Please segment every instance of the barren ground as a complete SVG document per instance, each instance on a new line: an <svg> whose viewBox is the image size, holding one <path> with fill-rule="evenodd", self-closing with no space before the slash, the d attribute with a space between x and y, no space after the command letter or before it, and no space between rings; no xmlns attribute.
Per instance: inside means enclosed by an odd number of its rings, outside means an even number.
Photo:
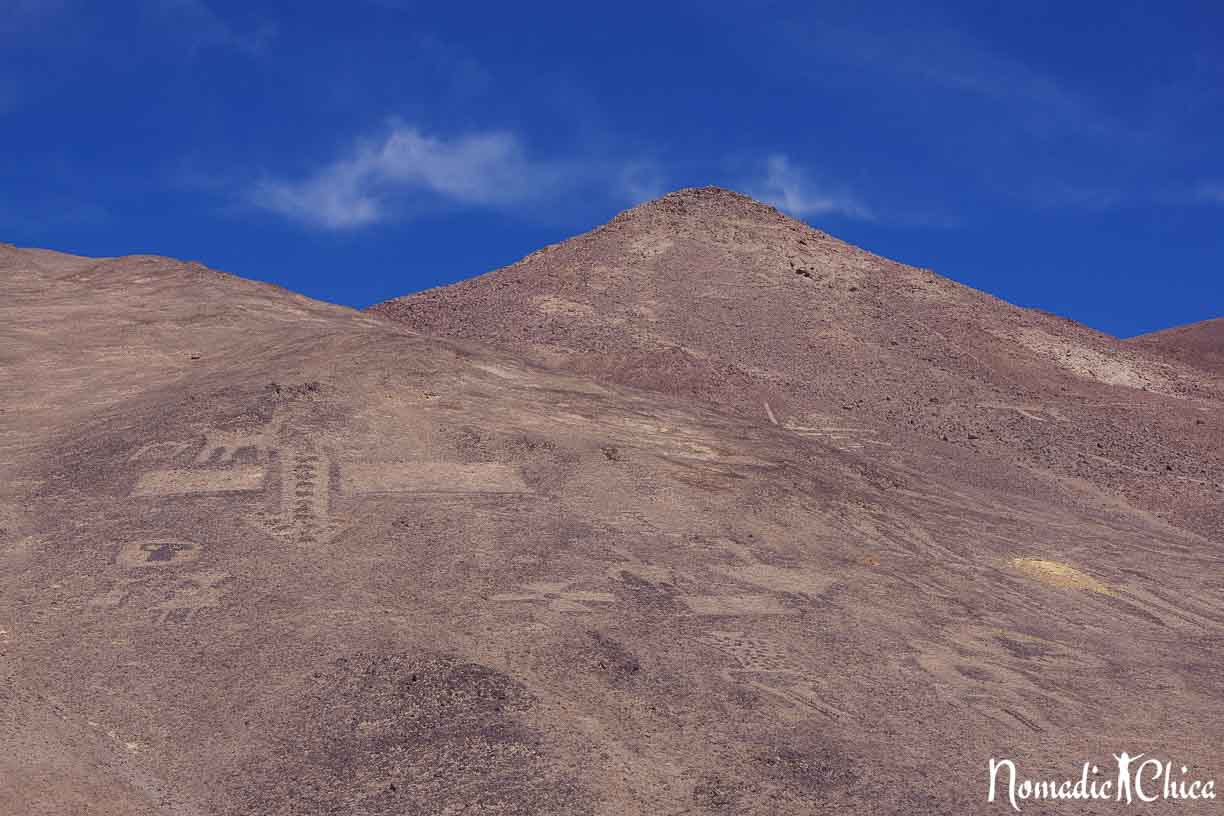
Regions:
<svg viewBox="0 0 1224 816"><path fill-rule="evenodd" d="M701 193L664 201L488 277L379 309L408 325L163 258L93 259L0 247L0 814L219 814L941 814L985 812L987 760L1009 756L1034 775L1075 776L1081 762L1148 750L1219 777L1224 698L1224 587L1220 543L1220 381L1207 371L994 300L920 271L889 264L743 201ZM1096 802L1028 812L1116 813L1117 804Z"/></svg>

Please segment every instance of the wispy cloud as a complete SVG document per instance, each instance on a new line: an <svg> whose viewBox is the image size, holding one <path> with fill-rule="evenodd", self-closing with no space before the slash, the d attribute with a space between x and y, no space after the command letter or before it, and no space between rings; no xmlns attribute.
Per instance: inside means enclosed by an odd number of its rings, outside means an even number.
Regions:
<svg viewBox="0 0 1224 816"><path fill-rule="evenodd" d="M520 139L510 131L475 132L447 138L428 135L412 125L396 122L382 139L360 142L352 152L299 180L263 180L248 195L255 205L297 221L334 230L355 229L410 212L409 202L440 202L463 206L503 209L526 207L557 199L583 189L595 189L616 200L631 200L645 193L652 177L634 162L580 161L573 159L537 159L529 156Z"/></svg>
<svg viewBox="0 0 1224 816"><path fill-rule="evenodd" d="M763 174L748 185L749 195L771 204L796 217L802 218L815 215L836 214L869 220L874 217L871 211L848 192L827 187L816 182L808 171L793 164L785 154L773 154L765 160Z"/></svg>
<svg viewBox="0 0 1224 816"><path fill-rule="evenodd" d="M819 24L797 24L789 27L786 37L805 48L814 70L822 70L821 78L877 87L882 78L903 92L900 100L917 102L928 112L933 92L960 96L963 102L973 99L990 106L992 122L1003 116L1014 126L1038 138L1061 138L1069 131L1127 139L1131 134L1120 123L1105 115L1048 72L998 52L967 33L929 19L904 21L866 28L856 22L823 21ZM913 96L913 89L922 89L922 95Z"/></svg>

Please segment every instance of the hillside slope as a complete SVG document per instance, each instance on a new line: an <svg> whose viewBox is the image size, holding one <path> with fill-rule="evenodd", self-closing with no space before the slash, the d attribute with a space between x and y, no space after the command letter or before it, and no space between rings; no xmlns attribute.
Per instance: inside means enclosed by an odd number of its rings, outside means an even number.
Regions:
<svg viewBox="0 0 1224 816"><path fill-rule="evenodd" d="M594 382L475 345L421 336L386 321L162 257L97 260L0 247L0 813L207 816L354 814L936 814L981 812L989 757L1013 757L1028 773L1075 775L1084 760L1108 762L1110 751L1154 751L1202 776L1218 771L1218 723L1224 720L1224 603L1219 546L1094 488L916 435L905 444L852 446L662 394ZM1112 803L1073 803L1072 813L1111 813Z"/></svg>
<svg viewBox="0 0 1224 816"><path fill-rule="evenodd" d="M1127 341L1128 345L1154 353L1164 355L1219 374L1224 374L1224 317L1185 326L1181 326L1131 338Z"/></svg>
<svg viewBox="0 0 1224 816"><path fill-rule="evenodd" d="M706 403L851 449L933 440L997 461L1039 468L1071 480L1084 480L1214 540L1224 539L1224 379L1049 314L1019 308L925 270L906 266L865 252L736 193L712 187L680 191L621 214L603 227L528 256L514 265L459 283L389 301L370 309L426 334L474 340L518 351L559 369Z"/></svg>

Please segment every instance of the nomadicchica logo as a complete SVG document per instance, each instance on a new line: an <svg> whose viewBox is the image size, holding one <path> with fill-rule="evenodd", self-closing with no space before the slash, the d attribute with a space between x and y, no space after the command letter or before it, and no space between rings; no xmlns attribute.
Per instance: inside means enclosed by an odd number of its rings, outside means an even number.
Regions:
<svg viewBox="0 0 1224 816"><path fill-rule="evenodd" d="M1189 767L1169 760L1124 752L1112 755L1117 767L1104 767L1084 761L1078 778L1030 778L1021 773L1012 759L991 757L988 767L988 803L1006 803L1013 811L1020 812L1025 803L1056 800L1108 800L1126 804L1156 802L1162 800L1216 800L1215 779L1206 778Z"/></svg>

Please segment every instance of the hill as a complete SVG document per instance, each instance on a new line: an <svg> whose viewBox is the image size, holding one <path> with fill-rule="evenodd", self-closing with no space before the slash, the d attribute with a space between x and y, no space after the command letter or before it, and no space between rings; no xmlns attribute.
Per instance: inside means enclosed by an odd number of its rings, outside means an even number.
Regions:
<svg viewBox="0 0 1224 816"><path fill-rule="evenodd" d="M603 227L536 253L502 270L373 306L371 310L421 332L514 349L557 369L701 402L849 449L913 444L917 438L959 448L986 460L1042 469L1071 481L1083 480L1204 536L1224 538L1224 436L1219 418L1224 382L1217 376L1053 315L1020 308L931 272L891 261L854 247L739 194L713 187L678 191L622 214Z"/></svg>
<svg viewBox="0 0 1224 816"><path fill-rule="evenodd" d="M748 390L765 374L745 368L736 388L694 377L674 394L638 388L657 334L622 352L610 345L572 368L623 358L625 375L588 378L464 340L430 338L385 320L163 257L96 259L0 247L0 813L146 816L456 813L523 814L979 813L990 757L1013 757L1029 774L1076 776L1081 762L1150 749L1203 775L1217 771L1224 702L1219 544L1080 480L920 433L843 438L801 429L804 392L782 380L769 395ZM906 406L921 398L939 412L992 350L973 347L924 367L936 378L929 391L864 391ZM851 251L819 291L852 316L883 307L868 257ZM869 346L834 328L834 309L813 310L843 346L826 364L898 350L916 361L945 341L897 316L897 345ZM1173 368L1135 354L1127 371L1176 396L1136 389L1133 399L1211 404ZM1002 308L916 272L904 302L951 310L962 296L982 310ZM1032 350L1008 371L1050 370L1033 390L1085 379ZM636 302L588 321L611 342L634 328ZM850 399L865 373L849 370L811 385L822 400ZM1063 420L1027 403L989 413L1044 427ZM623 274L610 266L564 292L605 291ZM676 319L678 282L658 291L656 322ZM727 364L678 348L676 374ZM883 410L865 395L846 412L857 424ZM725 398L736 414L691 397L689 384ZM494 279L507 302L525 302L508 289L525 267ZM711 319L717 307L709 294L692 307ZM777 287L817 283L793 271ZM580 307L544 300L548 316ZM759 317L727 309L727 325Z"/></svg>
<svg viewBox="0 0 1224 816"><path fill-rule="evenodd" d="M1181 326L1131 338L1128 344L1158 354L1162 354L1195 366L1212 371L1217 374L1224 373L1224 317L1185 326Z"/></svg>

